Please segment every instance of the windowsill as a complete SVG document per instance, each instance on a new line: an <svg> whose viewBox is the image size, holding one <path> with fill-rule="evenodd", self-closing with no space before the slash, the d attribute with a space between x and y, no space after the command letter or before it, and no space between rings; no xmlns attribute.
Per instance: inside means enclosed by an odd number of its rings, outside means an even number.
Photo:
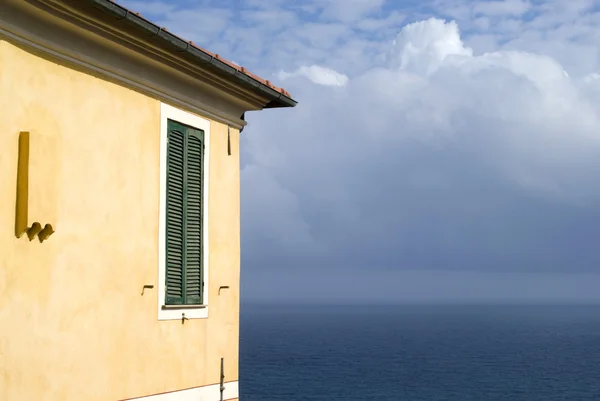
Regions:
<svg viewBox="0 0 600 401"><path fill-rule="evenodd" d="M180 320L184 317L187 319L204 319L208 318L208 305L202 304L204 305L162 305L158 312L158 320Z"/></svg>
<svg viewBox="0 0 600 401"><path fill-rule="evenodd" d="M201 304L199 305L164 305L160 308L164 310L181 309L194 309L207 308L207 304Z"/></svg>

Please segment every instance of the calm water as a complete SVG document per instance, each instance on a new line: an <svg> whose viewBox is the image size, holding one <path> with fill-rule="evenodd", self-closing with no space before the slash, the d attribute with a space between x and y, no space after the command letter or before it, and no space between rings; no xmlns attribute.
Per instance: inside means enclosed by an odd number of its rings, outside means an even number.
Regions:
<svg viewBox="0 0 600 401"><path fill-rule="evenodd" d="M438 306L364 307L285 307L244 305L242 309L241 332L240 390L242 401L397 400L421 401L450 400L464 401L475 400L537 400L600 401L600 306L535 307L499 306L479 307Z"/></svg>

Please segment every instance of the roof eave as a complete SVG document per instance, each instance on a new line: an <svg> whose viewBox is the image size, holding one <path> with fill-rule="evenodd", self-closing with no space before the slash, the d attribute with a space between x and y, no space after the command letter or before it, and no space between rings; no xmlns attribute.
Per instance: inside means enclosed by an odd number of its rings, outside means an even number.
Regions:
<svg viewBox="0 0 600 401"><path fill-rule="evenodd" d="M155 37L172 47L176 51L190 56L201 65L206 65L218 71L232 83L241 87L249 89L263 96L269 100L262 108L272 108L295 107L298 103L282 91L278 91L220 59L218 55L213 55L197 47L192 42L187 42L139 15L134 13L110 0L87 0L92 4L117 19L133 25L147 32L151 37Z"/></svg>

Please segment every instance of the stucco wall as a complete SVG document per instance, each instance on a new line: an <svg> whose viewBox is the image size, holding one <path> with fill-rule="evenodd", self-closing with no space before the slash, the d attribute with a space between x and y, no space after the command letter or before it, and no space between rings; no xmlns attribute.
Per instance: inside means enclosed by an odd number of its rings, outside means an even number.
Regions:
<svg viewBox="0 0 600 401"><path fill-rule="evenodd" d="M0 400L114 400L218 383L221 356L225 358L225 381L237 380L239 291L239 132L231 130L232 156L227 155L227 126L211 121L209 210L210 220L209 319L181 321L157 321L160 102L139 93L45 59L5 41L0 42ZM14 236L18 137L21 129L55 136L58 145L42 160L32 160L32 164L52 185L47 198L31 197L30 205L43 201L49 216L57 231L44 243ZM142 287L147 284L155 285L141 297ZM230 286L229 290L218 291L219 286Z"/></svg>

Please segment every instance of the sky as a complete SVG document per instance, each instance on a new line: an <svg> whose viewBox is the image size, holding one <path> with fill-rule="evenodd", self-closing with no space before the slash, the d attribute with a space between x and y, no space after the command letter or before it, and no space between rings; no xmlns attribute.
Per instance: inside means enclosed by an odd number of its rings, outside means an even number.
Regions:
<svg viewBox="0 0 600 401"><path fill-rule="evenodd" d="M288 90L299 103L296 108L246 113L248 124L241 141L242 251L242 301L366 303L373 302L600 302L600 150L600 0L508 0L486 1L448 0L179 0L175 1L124 1L120 2L169 30L238 64Z"/></svg>

